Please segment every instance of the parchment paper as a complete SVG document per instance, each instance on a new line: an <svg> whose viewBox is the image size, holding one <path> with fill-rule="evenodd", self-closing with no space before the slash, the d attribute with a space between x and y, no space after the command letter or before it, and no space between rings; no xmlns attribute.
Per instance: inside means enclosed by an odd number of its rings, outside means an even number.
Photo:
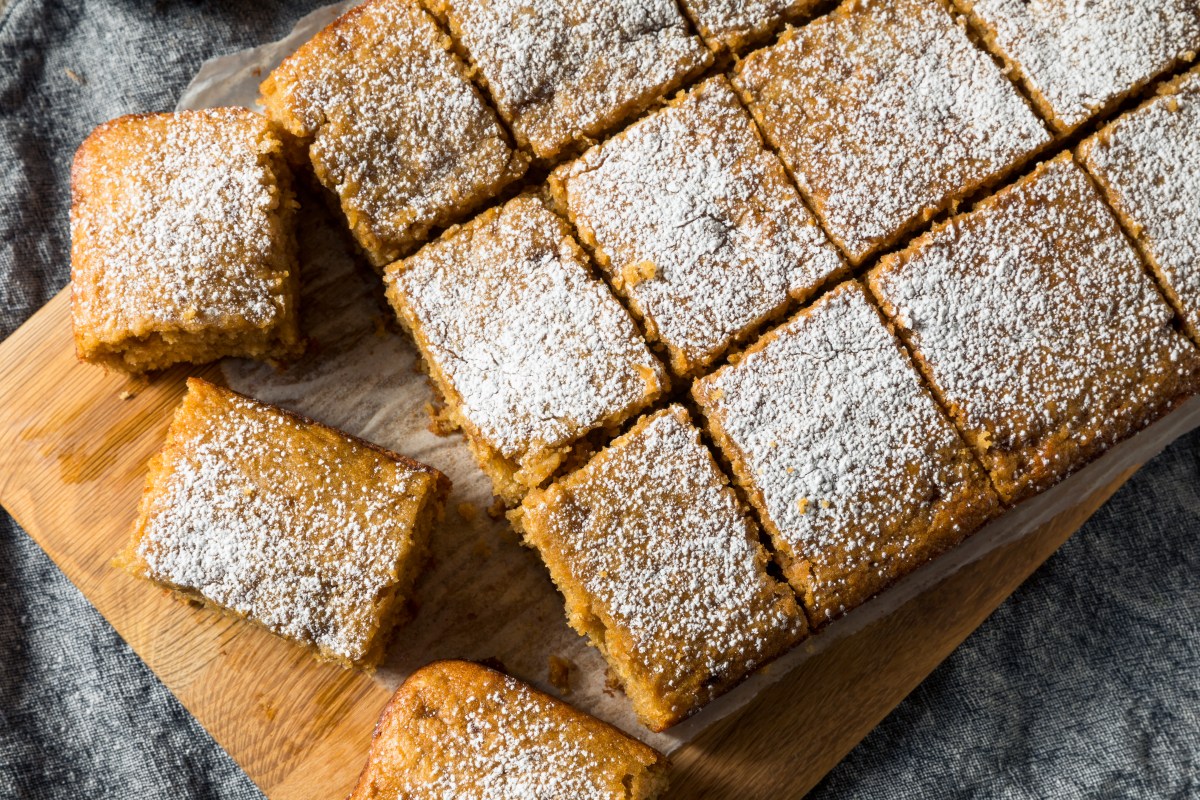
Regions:
<svg viewBox="0 0 1200 800"><path fill-rule="evenodd" d="M760 691L826 647L878 621L922 591L998 547L1025 536L1131 468L1148 460L1179 436L1200 425L1200 397L1193 400L1051 490L1019 506L971 537L968 541L805 642L690 719L663 734L651 734L638 724L623 693L606 685L606 665L597 652L567 626L561 600L535 552L522 547L506 522L489 519L490 485L460 438L432 435L425 407L434 397L423 375L418 373L416 348L394 331L381 298L381 281L350 254L346 238L322 207L303 208L299 227L302 279L302 325L313 343L305 357L281 371L252 361L228 360L221 366L231 387L265 401L280 404L435 466L455 483L444 524L435 531L432 562L416 587L418 609L414 620L395 633L388 660L375 678L393 689L416 668L438 658L497 659L513 674L621 728L665 752L671 752L716 721L748 703ZM205 62L178 102L180 109L228 105L257 106L257 86L273 66L354 2L323 7L302 19L286 39ZM552 654L574 663L568 695L548 683L548 664Z"/></svg>

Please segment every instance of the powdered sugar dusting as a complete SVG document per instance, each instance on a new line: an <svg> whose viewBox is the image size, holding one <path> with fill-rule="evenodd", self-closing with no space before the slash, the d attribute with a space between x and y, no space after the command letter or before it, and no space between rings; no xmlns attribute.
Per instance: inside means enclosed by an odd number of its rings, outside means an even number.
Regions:
<svg viewBox="0 0 1200 800"><path fill-rule="evenodd" d="M528 142L537 155L549 158L565 145L581 137L596 134L622 121L629 110L645 105L674 88L691 73L707 64L711 57L699 40L690 35L674 0L592 0L583 4L562 0L492 0L483 3L460 0L442 0L453 25L486 81L497 106L521 140Z"/></svg>
<svg viewBox="0 0 1200 800"><path fill-rule="evenodd" d="M1148 421L1197 367L1195 352L1184 337L1172 329L1172 311L1158 292L1090 181L1068 154L1042 166L1035 174L918 241L904 254L885 260L872 282L898 324L905 328L936 386L989 460L1016 453L1018 462L1000 466L999 480L1013 492L1026 490L1024 472L1045 469L1054 478L1077 466L1076 447L1085 454Z"/></svg>
<svg viewBox="0 0 1200 800"><path fill-rule="evenodd" d="M747 43L760 39L787 18L797 18L808 13L817 6L819 0L683 0L683 4L709 46L715 50L737 50Z"/></svg>
<svg viewBox="0 0 1200 800"><path fill-rule="evenodd" d="M1018 65L1028 85L1046 103L1063 128L1072 129L1113 101L1142 85L1180 59L1191 58L1200 46L1200 7L1192 0L975 0L955 0L979 18L1001 52Z"/></svg>
<svg viewBox="0 0 1200 800"><path fill-rule="evenodd" d="M654 335L671 348L675 368L681 372L710 363L734 339L784 305L790 297L801 298L844 265L808 212L776 157L762 146L749 118L723 77L704 83L679 102L652 115L562 170L561 179L573 217L583 235L594 242L619 290L628 295ZM651 264L653 274L625 281L627 270Z"/></svg>
<svg viewBox="0 0 1200 800"><path fill-rule="evenodd" d="M812 590L815 614L826 618L868 599L882 584L922 562L931 538L957 539L973 530L992 509L995 499L953 428L924 389L917 374L857 282L843 284L775 332L735 364L697 383L696 396L771 529L780 552L811 567L810 577L799 563L785 569L801 591ZM938 507L951 508L957 517L949 532L935 529Z"/></svg>
<svg viewBox="0 0 1200 800"><path fill-rule="evenodd" d="M512 150L497 119L465 77L465 68L446 48L446 38L415 0L374 0L355 9L315 37L275 71L263 87L268 114L311 145L308 152L319 180L338 195L354 236L378 267L400 256L433 228L461 218L523 173L526 159Z"/></svg>
<svg viewBox="0 0 1200 800"><path fill-rule="evenodd" d="M631 319L605 286L589 274L582 250L570 237L563 222L533 197L519 197L423 249L387 275L391 290L416 321L429 357L460 397L462 413L504 457L517 458L533 450L560 446L611 420L623 418L662 391L663 370L638 335Z"/></svg>
<svg viewBox="0 0 1200 800"><path fill-rule="evenodd" d="M1138 238L1179 303L1193 336L1200 342L1200 74L1193 72L1157 99L1118 120L1084 145L1085 163L1100 180L1114 205L1130 220Z"/></svg>
<svg viewBox="0 0 1200 800"><path fill-rule="evenodd" d="M203 390L192 388L181 413L189 420L181 433L176 422L169 440L137 550L151 578L194 591L218 605L255 619L274 632L353 662L367 655L381 621L380 597L396 583L402 560L413 556L412 528L418 503L431 489L432 479L359 444L328 433L306 431L275 410L211 387Z"/></svg>
<svg viewBox="0 0 1200 800"><path fill-rule="evenodd" d="M951 15L934 0L857 0L800 29L776 46L750 54L735 73L735 83L748 94L754 111L833 236L856 262L906 229L1018 163L1050 138L1017 91L987 55L976 49Z"/></svg>
<svg viewBox="0 0 1200 800"><path fill-rule="evenodd" d="M263 118L241 109L217 109L176 114L124 117L99 127L82 147L72 170L75 202L71 211L75 324L89 336L110 343L160 330L195 330L239 322L265 329L281 324L290 301L285 254L291 252L273 219L282 201L267 150L279 147Z"/></svg>
<svg viewBox="0 0 1200 800"><path fill-rule="evenodd" d="M647 418L572 476L546 492L526 499L526 539L557 555L546 562L561 560L586 593L588 606L605 621L608 657L624 662L625 672L680 715L706 700L708 675L713 687L726 688L796 638L804 630L790 592L770 579L765 572L765 557L712 458L680 407L674 406Z"/></svg>
<svg viewBox="0 0 1200 800"><path fill-rule="evenodd" d="M398 694L396 716L387 723L374 749L396 747L401 753L393 759L372 758L376 784L411 800L608 800L629 796L623 781L630 775L643 782L646 768L658 758L654 752L513 679L464 662L442 663L418 671Z"/></svg>

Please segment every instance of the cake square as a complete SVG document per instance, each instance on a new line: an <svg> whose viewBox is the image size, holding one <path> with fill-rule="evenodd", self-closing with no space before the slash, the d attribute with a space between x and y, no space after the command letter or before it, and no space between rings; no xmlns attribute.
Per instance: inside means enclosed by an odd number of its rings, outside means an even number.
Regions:
<svg viewBox="0 0 1200 800"><path fill-rule="evenodd" d="M1200 47L1200 7L1192 0L1087 0L1037 0L953 0L970 18L987 46L1003 58L1012 76L1023 85L1038 109L1058 133L1068 133L1093 116L1106 111L1156 77L1193 58Z"/></svg>
<svg viewBox="0 0 1200 800"><path fill-rule="evenodd" d="M699 39L689 33L686 21L674 0L592 0L586 3L549 0L425 0L445 22L478 71L498 109L520 143L542 159L551 160L573 144L593 138L616 127L710 64L712 57Z"/></svg>
<svg viewBox="0 0 1200 800"><path fill-rule="evenodd" d="M382 658L389 633L407 614L407 602L426 554L430 528L440 518L450 482L436 470L310 420L193 378L172 422L163 451L153 459L130 543L118 561L134 574L258 624L276 634L316 650L321 657L348 666L373 666Z"/></svg>
<svg viewBox="0 0 1200 800"><path fill-rule="evenodd" d="M1138 242L1168 298L1176 308L1193 340L1200 344L1200 72L1192 71L1159 89L1158 96L1110 124L1080 146L1081 159L1099 183L1111 205Z"/></svg>
<svg viewBox="0 0 1200 800"><path fill-rule="evenodd" d="M72 311L77 356L83 360L134 373L160 369L179 362L203 363L227 356L280 359L297 353L303 345L298 325L298 271L295 249L294 213L296 206L281 141L266 119L245 109L223 108L170 114L130 115L100 125L81 145L72 164L71 251Z"/></svg>
<svg viewBox="0 0 1200 800"><path fill-rule="evenodd" d="M1013 504L1046 488L1159 417L1196 390L1200 367L1197 351L1175 327L1174 315L1091 181L1067 152L963 214L915 240L907 250L885 257L870 275L870 286L912 350L937 395L975 449L1005 501Z"/></svg>
<svg viewBox="0 0 1200 800"><path fill-rule="evenodd" d="M737 53L765 40L786 22L798 23L811 17L825 0L681 0L685 11L708 46L718 54Z"/></svg>
<svg viewBox="0 0 1200 800"><path fill-rule="evenodd" d="M931 217L999 179L1049 142L1049 135L1020 94L986 53L978 50L940 0L848 0L827 16L784 34L777 45L750 54L734 71L734 82L833 239L857 265Z"/></svg>
<svg viewBox="0 0 1200 800"><path fill-rule="evenodd" d="M846 266L806 208L778 158L763 145L754 124L724 77L715 77L551 174L550 185L609 280L641 319L649 337L665 346L676 375L694 375L793 301L802 300L832 276L842 273Z"/></svg>
<svg viewBox="0 0 1200 800"><path fill-rule="evenodd" d="M667 373L638 334L634 321L602 282L590 273L586 255L563 220L534 196L522 195L443 235L407 259L390 266L385 275L388 299L421 351L429 376L445 402L445 423L462 430L481 467L491 477L496 495L511 506L552 475L588 433L610 431L656 400L667 389Z"/></svg>
<svg viewBox="0 0 1200 800"><path fill-rule="evenodd" d="M812 625L820 625L865 602L898 579L960 542L997 511L998 503L987 476L922 383L915 368L858 283L845 282L758 341L734 363L695 383L692 391L714 439L763 521L789 581L803 600Z"/></svg>
<svg viewBox="0 0 1200 800"><path fill-rule="evenodd" d="M384 710L375 730L368 762L349 800L443 800L450 797L460 800L653 800L666 790L666 757L593 717L494 670L466 661L439 661L417 670L402 684Z"/></svg>
<svg viewBox="0 0 1200 800"><path fill-rule="evenodd" d="M377 269L412 251L432 230L462 219L524 174L528 157L515 149L494 113L470 81L465 64L450 50L450 42L418 0L369 0L335 20L273 71L259 89L268 115L293 137L293 145L306 152L317 180L336 196L354 239Z"/></svg>
<svg viewBox="0 0 1200 800"><path fill-rule="evenodd" d="M621 681L641 722L656 732L669 727L741 681L747 674L803 637L807 626L790 589L767 573L768 555L758 542L756 525L744 514L731 488L682 407L675 405L643 418L578 471L527 497L520 509L509 514L528 545L538 549L566 603L569 624L599 649Z"/></svg>

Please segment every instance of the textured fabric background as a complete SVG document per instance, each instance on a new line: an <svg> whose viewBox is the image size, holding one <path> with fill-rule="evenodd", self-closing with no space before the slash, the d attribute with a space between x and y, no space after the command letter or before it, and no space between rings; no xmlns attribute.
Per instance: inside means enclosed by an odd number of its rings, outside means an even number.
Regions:
<svg viewBox="0 0 1200 800"><path fill-rule="evenodd" d="M1144 469L833 772L813 795L818 798L1200 798L1200 434L1192 434ZM124 113L168 109L204 58L276 38L322 0L194 3L121 0L12 0L0 14L0 338L6 336L68 281L67 170L74 149L95 124ZM0 797L37 799L70 797L199 800L259 798L257 790L8 516L0 512Z"/></svg>

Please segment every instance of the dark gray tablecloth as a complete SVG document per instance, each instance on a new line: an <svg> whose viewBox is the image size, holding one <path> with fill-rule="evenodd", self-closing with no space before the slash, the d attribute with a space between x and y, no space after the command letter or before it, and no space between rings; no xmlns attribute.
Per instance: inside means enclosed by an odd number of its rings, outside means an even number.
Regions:
<svg viewBox="0 0 1200 800"><path fill-rule="evenodd" d="M1141 472L832 773L813 795L820 798L976 797L981 798L1200 798L1200 433L1183 439ZM95 124L124 113L168 109L204 58L279 37L319 2L174 2L13 0L0 19L0 339L8 334L68 281L67 170L73 150ZM258 798L259 793L22 531L0 511L0 798Z"/></svg>

